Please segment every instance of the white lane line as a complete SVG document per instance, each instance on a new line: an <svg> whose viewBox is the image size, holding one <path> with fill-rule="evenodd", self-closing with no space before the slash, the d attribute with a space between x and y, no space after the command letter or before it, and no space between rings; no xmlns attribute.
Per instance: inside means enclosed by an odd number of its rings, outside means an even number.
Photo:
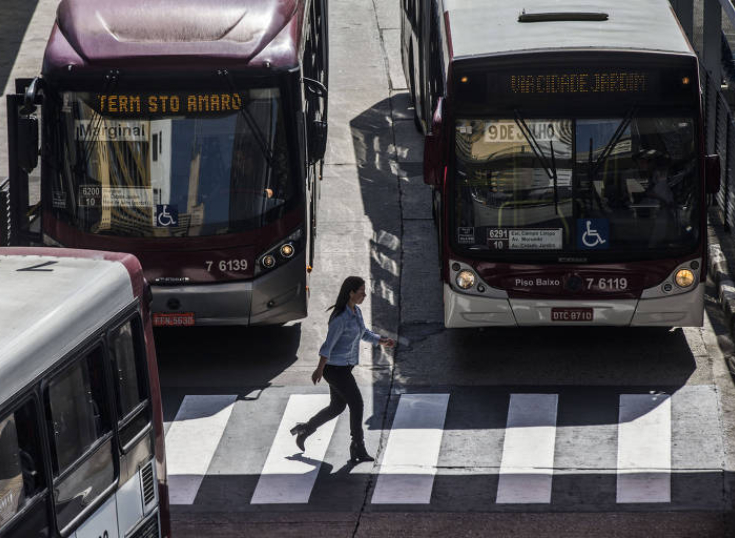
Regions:
<svg viewBox="0 0 735 538"><path fill-rule="evenodd" d="M308 503L310 495L337 422L337 417L322 426L305 442L306 451L302 454L295 443L295 437L291 435L289 430L298 422L305 422L318 411L328 405L330 398L328 394L310 394L308 395L291 395L251 500L251 504L265 504Z"/></svg>
<svg viewBox="0 0 735 538"><path fill-rule="evenodd" d="M501 504L508 503L528 504L533 503L550 503L553 473L558 398L558 394L511 394L500 470L496 502Z"/></svg>
<svg viewBox="0 0 735 538"><path fill-rule="evenodd" d="M622 394L620 398L618 433L617 484L617 503L671 503L671 400L669 395L655 394Z"/></svg>
<svg viewBox="0 0 735 538"><path fill-rule="evenodd" d="M442 438L444 425L450 394L403 394L400 399L380 468L377 482L371 500L372 504L426 504L430 502Z"/></svg>
<svg viewBox="0 0 735 538"><path fill-rule="evenodd" d="M193 504L204 476L222 437L238 395L186 395L178 412L166 435L166 453L170 503L188 505Z"/></svg>

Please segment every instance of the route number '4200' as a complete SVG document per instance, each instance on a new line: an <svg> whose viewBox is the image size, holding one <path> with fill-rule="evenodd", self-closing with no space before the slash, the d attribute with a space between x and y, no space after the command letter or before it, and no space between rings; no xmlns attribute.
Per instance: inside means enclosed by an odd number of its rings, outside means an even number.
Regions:
<svg viewBox="0 0 735 538"><path fill-rule="evenodd" d="M219 262L211 261L204 261L207 267L207 271L210 272L215 268L222 272L235 271L244 271L248 268L247 259L230 259L226 260L220 260Z"/></svg>
<svg viewBox="0 0 735 538"><path fill-rule="evenodd" d="M628 279L624 277L606 278L591 278L589 277L585 279L586 281L586 286L588 290L595 289L609 291L620 291L627 290L629 285Z"/></svg>

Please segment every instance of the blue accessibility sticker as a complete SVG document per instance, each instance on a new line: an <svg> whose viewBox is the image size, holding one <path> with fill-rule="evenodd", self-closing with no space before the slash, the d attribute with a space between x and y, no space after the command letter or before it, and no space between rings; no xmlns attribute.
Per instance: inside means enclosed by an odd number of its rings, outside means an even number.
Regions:
<svg viewBox="0 0 735 538"><path fill-rule="evenodd" d="M577 247L582 250L596 250L609 248L609 219L577 219Z"/></svg>
<svg viewBox="0 0 735 538"><path fill-rule="evenodd" d="M155 225L159 227L173 227L178 226L178 222L179 218L178 213L178 209L176 205L164 204L162 205L156 205Z"/></svg>

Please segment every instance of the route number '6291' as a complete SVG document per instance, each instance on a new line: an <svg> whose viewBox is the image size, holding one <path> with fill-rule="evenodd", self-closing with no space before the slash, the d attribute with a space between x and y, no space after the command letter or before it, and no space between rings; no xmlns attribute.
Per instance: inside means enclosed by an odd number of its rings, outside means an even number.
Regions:
<svg viewBox="0 0 735 538"><path fill-rule="evenodd" d="M207 271L211 273L213 266L217 269L222 272L233 271L245 271L248 265L246 259L231 259L227 260L221 260L218 262L210 261L204 261L207 266Z"/></svg>

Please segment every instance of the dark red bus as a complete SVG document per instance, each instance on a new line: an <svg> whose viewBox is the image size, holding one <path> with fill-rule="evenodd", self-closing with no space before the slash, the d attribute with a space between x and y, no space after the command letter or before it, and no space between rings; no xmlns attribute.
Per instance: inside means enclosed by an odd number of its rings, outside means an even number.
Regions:
<svg viewBox="0 0 735 538"><path fill-rule="evenodd" d="M17 94L9 96L11 242L132 252L139 258L153 290L154 325L237 325L278 324L307 316L308 274L313 264L317 206L327 129L327 0L185 0L158 2L139 0L98 1L62 0L46 49L41 76L33 81L16 81ZM35 167L36 107L41 110L41 201L29 213L40 218L36 228L28 222L28 172Z"/></svg>
<svg viewBox="0 0 735 538"><path fill-rule="evenodd" d="M469 2L454 0L403 0L403 59L419 125L427 127L424 162L425 182L432 186L444 285L445 326L450 327L534 325L621 325L698 326L702 325L706 247L706 194L719 189L719 157L705 156L698 61L667 0L592 0L578 10L533 0L520 6L509 1Z"/></svg>

